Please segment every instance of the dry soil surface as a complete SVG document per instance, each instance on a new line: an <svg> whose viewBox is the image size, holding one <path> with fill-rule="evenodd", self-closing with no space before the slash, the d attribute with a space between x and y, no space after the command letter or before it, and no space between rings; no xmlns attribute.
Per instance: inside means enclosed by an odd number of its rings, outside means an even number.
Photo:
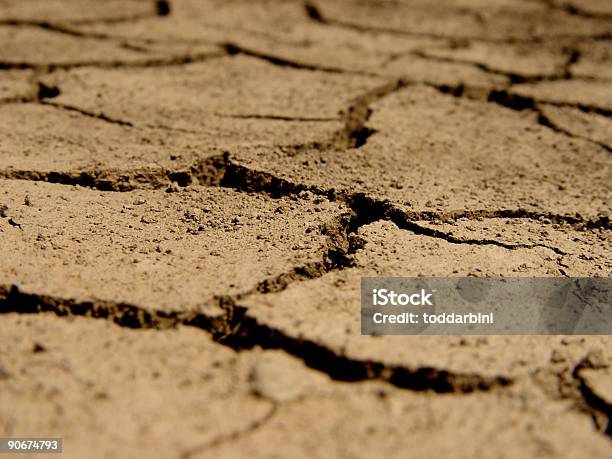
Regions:
<svg viewBox="0 0 612 459"><path fill-rule="evenodd" d="M0 436L62 436L65 458L434 458L612 458L612 336L373 337L360 335L359 297L361 276L610 276L612 272L611 224L612 163L612 3L608 0L324 0L316 1L216 0L0 0Z"/></svg>

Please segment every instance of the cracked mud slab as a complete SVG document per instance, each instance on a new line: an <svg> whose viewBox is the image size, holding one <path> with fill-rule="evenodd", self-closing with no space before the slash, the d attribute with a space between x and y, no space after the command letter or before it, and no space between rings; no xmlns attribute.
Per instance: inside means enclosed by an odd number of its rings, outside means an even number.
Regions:
<svg viewBox="0 0 612 459"><path fill-rule="evenodd" d="M194 135L186 133L179 136L171 136L165 131L133 127L125 124L110 122L93 114L89 116L78 112L51 105L29 103L25 104L8 104L0 107L2 139L0 143L0 155L4 167L0 174L6 177L25 178L54 174L58 177L72 177L76 184L80 175L84 174L98 181L107 180L107 189L120 189L138 187L158 187L167 182L167 174L184 171L219 154L214 148Z"/></svg>
<svg viewBox="0 0 612 459"><path fill-rule="evenodd" d="M603 113L609 113L612 109L612 97L609 90L609 83L605 82L590 82L586 84L571 80L553 81L529 84L519 85L513 89L513 93L525 97L531 97L543 102L548 102L554 104L583 107L591 107L592 111Z"/></svg>
<svg viewBox="0 0 612 459"><path fill-rule="evenodd" d="M608 458L612 450L611 340L609 336L360 336L360 278L364 276L610 276L612 173L610 122L612 8L607 0L500 0L386 1L0 0L0 393L0 436L63 435L65 457L158 457L162 458L255 457L528 457Z"/></svg>
<svg viewBox="0 0 612 459"><path fill-rule="evenodd" d="M295 266L324 264L328 249L332 249L335 221L341 213L341 207L320 198L272 199L259 195L249 195L222 188L191 187L179 193L168 193L164 190L109 193L50 184L25 181L3 181L0 196L6 217L0 221L5 258L1 266L3 285L17 285L22 291L82 302L96 300L142 305L145 309L188 310L207 304L214 296L233 295L255 289L267 279L281 275Z"/></svg>
<svg viewBox="0 0 612 459"><path fill-rule="evenodd" d="M295 340L306 340L322 347L318 351L330 350L336 357L336 366L330 365L330 371L340 371L343 357L359 363L364 367L363 374L355 369L355 377L389 380L392 384L421 386L446 391L478 390L479 384L485 387L528 375L535 368L545 365L555 347L564 348L559 337L438 337L360 336L360 277L365 276L526 276L559 275L560 260L571 261L544 247L522 247L511 249L488 244L454 243L439 238L417 235L387 222L378 222L362 228L356 236L362 248L355 255L355 266L317 279L292 285L282 292L255 296L238 302L256 323L249 325L274 331ZM610 337L587 337L581 345L583 352L591 346L605 348L610 345ZM389 370L372 368L375 373L368 375L367 366L377 361ZM435 369L428 376L418 373L424 368ZM592 275L597 273L579 271L572 275ZM448 380L435 372L447 371ZM267 331L271 341L275 336L273 332ZM517 354L515 348L523 349Z"/></svg>
<svg viewBox="0 0 612 459"><path fill-rule="evenodd" d="M68 21L73 22L94 21L112 21L124 19L128 20L142 16L153 15L155 11L151 2L141 1L131 1L113 0L102 2L94 0L30 0L26 1L16 0L4 0L0 12L0 18L4 21Z"/></svg>
<svg viewBox="0 0 612 459"><path fill-rule="evenodd" d="M364 124L372 133L365 144L357 149L339 153L335 151L309 151L299 156L299 162L278 152L271 161L268 153L244 161L251 168L270 171L295 183L305 183L323 189L365 193L373 197L390 200L413 211L432 210L440 211L500 208L523 208L563 214L579 212L589 217L608 212L612 171L609 154L604 148L579 138L570 138L537 123L535 114L525 111L516 111L489 103L454 97L427 87L410 85L371 104L372 113Z"/></svg>
<svg viewBox="0 0 612 459"><path fill-rule="evenodd" d="M542 105L542 113L559 127L577 137L589 139L600 144L609 150L612 149L612 122L609 117L590 112L586 112L577 108L567 107L561 107L553 105Z"/></svg>
<svg viewBox="0 0 612 459"><path fill-rule="evenodd" d="M0 410L0 424L3 435L39 435L44 432L64 435L64 441L71 445L66 457L92 457L92 448L99 452L93 456L150 457L167 457L240 430L266 415L270 408L270 402L252 396L248 381L249 367L254 359L238 354L214 343L200 332L193 330L137 331L124 330L106 322L78 318L69 321L51 317L10 315L4 316L0 327L5 345L0 352L0 363L4 375L0 381L2 406L11 406L10 410ZM141 446L138 451L129 446L136 437ZM177 424L181 425L181 433L173 434Z"/></svg>
<svg viewBox="0 0 612 459"><path fill-rule="evenodd" d="M0 60L2 66L9 68L38 68L46 66L65 67L81 66L93 63L102 66L118 65L122 62L136 62L144 60L142 51L123 46L119 43L93 38L60 34L55 31L42 29L36 26L15 28L10 26L0 26L0 40L5 44L0 52ZM82 55L84 45L88 50L87 56ZM211 52L213 47L203 48Z"/></svg>
<svg viewBox="0 0 612 459"><path fill-rule="evenodd" d="M338 118L339 113L354 95L374 87L382 81L366 77L346 77L296 69L282 69L254 58L237 55L218 59L213 62L161 69L147 69L124 71L85 69L72 71L57 77L57 86L65 88L55 101L89 111L97 109L112 118L125 120L137 125L141 124L166 125L170 127L202 131L211 117L287 118L300 120L331 121ZM154 97L154 82L164 87L163 97Z"/></svg>
<svg viewBox="0 0 612 459"><path fill-rule="evenodd" d="M518 78L522 77L527 79L541 75L555 75L568 59L560 52L559 47L536 46L527 44L507 44L476 42L452 48L442 47L433 47L424 51L424 55L442 60L470 62L493 73L508 74Z"/></svg>
<svg viewBox="0 0 612 459"><path fill-rule="evenodd" d="M608 231L602 228L586 228L584 224L572 225L555 223L543 216L537 221L525 218L509 219L502 218L471 220L464 218L449 223L421 222L426 227L438 231L455 241L472 241L476 244L480 241L485 244L492 241L486 238L491 234L495 237L494 241L509 249L545 249L557 260L558 268L545 270L547 275L556 275L560 272L565 275L577 277L604 276L612 269L608 255L610 246ZM513 273L529 272L529 265L525 259L525 266L513 267ZM485 274L492 275L498 274L493 271Z"/></svg>
<svg viewBox="0 0 612 459"><path fill-rule="evenodd" d="M311 399L281 407L275 417L255 432L211 449L215 457L231 458L250 448L254 448L253 457L298 456L319 457L405 457L408 450L411 458L428 458L434 455L468 458L473 457L494 458L501 450L510 457L524 456L535 457L548 454L553 457L569 454L587 454L593 457L605 457L610 450L605 441L592 437L590 432L572 430L574 416L558 407L531 414L531 420L527 421L520 401L492 395L455 399L440 397L433 400L394 391L379 390L375 388L354 389L353 394L337 393L326 394L322 399ZM435 440L453 438L457 435L470 439L468 447L458 449L455 441ZM291 434L305 430L311 431L318 441ZM358 419L357 423L347 423L346 418ZM545 423L547 428L539 432L537 427ZM359 397L360 403L354 403L351 397ZM375 424L370 420L374 417L382 420ZM211 455L201 454L193 457L205 458ZM595 443L586 443L585 438L593 439Z"/></svg>

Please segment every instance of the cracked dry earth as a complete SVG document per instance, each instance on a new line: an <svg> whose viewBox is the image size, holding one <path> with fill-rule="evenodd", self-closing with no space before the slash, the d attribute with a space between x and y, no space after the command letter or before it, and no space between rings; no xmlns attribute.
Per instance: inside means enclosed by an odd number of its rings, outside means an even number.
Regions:
<svg viewBox="0 0 612 459"><path fill-rule="evenodd" d="M65 458L227 458L517 457L608 458L612 456L612 340L610 336L360 336L360 277L364 276L611 276L610 215L612 187L612 2L605 0L478 0L298 1L0 0L0 436L63 436Z"/></svg>

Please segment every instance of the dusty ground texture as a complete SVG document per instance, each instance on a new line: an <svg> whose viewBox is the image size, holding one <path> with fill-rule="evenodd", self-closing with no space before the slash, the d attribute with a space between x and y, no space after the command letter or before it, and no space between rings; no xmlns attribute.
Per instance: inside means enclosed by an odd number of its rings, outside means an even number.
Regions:
<svg viewBox="0 0 612 459"><path fill-rule="evenodd" d="M336 0L332 1L198 0L0 0L0 436L64 436L64 458L399 457L509 458L514 457L608 458L612 456L612 337L360 337L359 282L361 276L610 276L612 272L610 209L612 187L612 2L605 0Z"/></svg>

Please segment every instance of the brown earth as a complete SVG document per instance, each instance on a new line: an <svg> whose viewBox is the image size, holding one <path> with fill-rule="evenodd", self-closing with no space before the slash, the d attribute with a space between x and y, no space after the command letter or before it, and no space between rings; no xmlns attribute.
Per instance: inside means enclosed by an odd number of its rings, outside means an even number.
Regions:
<svg viewBox="0 0 612 459"><path fill-rule="evenodd" d="M249 0L0 0L0 436L62 436L65 458L406 457L505 458L516 457L607 458L612 457L612 338L608 336L373 337L360 335L359 284L361 276L610 276L612 272L610 212L612 193L612 2L605 0L338 0L318 2Z"/></svg>

